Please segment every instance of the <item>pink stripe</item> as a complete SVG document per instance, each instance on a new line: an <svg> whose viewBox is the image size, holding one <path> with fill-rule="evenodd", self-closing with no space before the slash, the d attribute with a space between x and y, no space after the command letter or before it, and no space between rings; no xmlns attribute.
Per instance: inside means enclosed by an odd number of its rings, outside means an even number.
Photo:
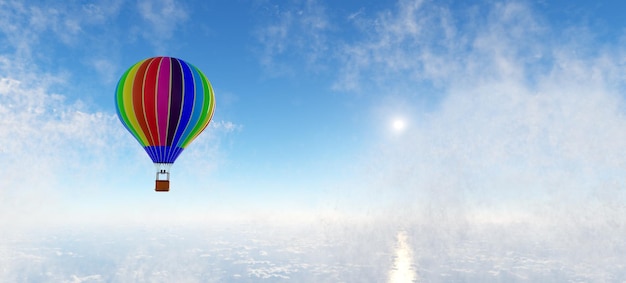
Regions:
<svg viewBox="0 0 626 283"><path fill-rule="evenodd" d="M170 62L170 58L162 58L158 76L157 104L158 127L159 131L159 141L158 145L165 146L167 142L167 133L169 117L170 80L171 73Z"/></svg>

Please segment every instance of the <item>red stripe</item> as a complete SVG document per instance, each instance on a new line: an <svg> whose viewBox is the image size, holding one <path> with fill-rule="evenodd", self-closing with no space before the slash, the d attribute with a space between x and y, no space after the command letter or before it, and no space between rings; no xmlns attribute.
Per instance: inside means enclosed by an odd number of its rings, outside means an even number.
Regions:
<svg viewBox="0 0 626 283"><path fill-rule="evenodd" d="M146 71L146 75L144 87L144 96L143 98L145 107L144 112L145 117L150 134L148 138L150 145L157 145L158 137L157 121L156 110L156 87L158 70L160 63L160 58L149 58L150 64Z"/></svg>

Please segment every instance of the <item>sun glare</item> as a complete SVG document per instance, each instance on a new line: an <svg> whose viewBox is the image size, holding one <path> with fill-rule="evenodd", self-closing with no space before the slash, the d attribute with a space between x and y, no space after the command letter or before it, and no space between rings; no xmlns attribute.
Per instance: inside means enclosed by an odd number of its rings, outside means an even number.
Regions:
<svg viewBox="0 0 626 283"><path fill-rule="evenodd" d="M395 250L395 254L396 254L393 265L389 273L389 278L388 283L393 283L416 282L418 278L416 273L414 260L411 248L408 243L408 236L405 231L400 231L397 235L397 242Z"/></svg>
<svg viewBox="0 0 626 283"><path fill-rule="evenodd" d="M394 131L398 132L402 132L405 129L406 125L404 121L405 120L399 119L395 119L392 123L392 127Z"/></svg>

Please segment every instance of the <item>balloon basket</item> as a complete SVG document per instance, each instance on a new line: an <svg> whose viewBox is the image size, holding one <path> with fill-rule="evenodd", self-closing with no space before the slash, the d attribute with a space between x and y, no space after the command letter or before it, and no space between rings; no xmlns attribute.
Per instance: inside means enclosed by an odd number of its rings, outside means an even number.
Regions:
<svg viewBox="0 0 626 283"><path fill-rule="evenodd" d="M156 192L168 192L169 190L169 180L156 180L155 189Z"/></svg>
<svg viewBox="0 0 626 283"><path fill-rule="evenodd" d="M155 191L158 192L168 192L169 190L169 180L170 174L167 169L160 169L160 170L156 172L156 176ZM165 177L165 179L160 178L163 174Z"/></svg>

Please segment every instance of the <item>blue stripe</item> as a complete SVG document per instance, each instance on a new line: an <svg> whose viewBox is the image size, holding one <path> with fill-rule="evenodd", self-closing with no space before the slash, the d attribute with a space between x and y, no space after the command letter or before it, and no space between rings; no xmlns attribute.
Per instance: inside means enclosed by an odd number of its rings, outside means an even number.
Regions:
<svg viewBox="0 0 626 283"><path fill-rule="evenodd" d="M202 111L204 100L205 94L204 96L204 91L202 78L197 69L190 66L191 72L193 73L194 91L193 109L192 114L190 118L190 121L187 128L182 135L183 137L180 142L182 143L186 137L188 137L194 128L199 122L199 120L202 115Z"/></svg>
<svg viewBox="0 0 626 283"><path fill-rule="evenodd" d="M182 152L184 149L176 146L146 146L144 148L154 163L173 163ZM160 153L161 154L157 154L157 152Z"/></svg>
<svg viewBox="0 0 626 283"><path fill-rule="evenodd" d="M171 145L180 146L184 140L183 135L189 125L191 119L194 101L196 95L194 87L194 81L193 74L188 64L183 61L180 61L183 72L183 79L184 85L182 113L178 128L173 141Z"/></svg>

